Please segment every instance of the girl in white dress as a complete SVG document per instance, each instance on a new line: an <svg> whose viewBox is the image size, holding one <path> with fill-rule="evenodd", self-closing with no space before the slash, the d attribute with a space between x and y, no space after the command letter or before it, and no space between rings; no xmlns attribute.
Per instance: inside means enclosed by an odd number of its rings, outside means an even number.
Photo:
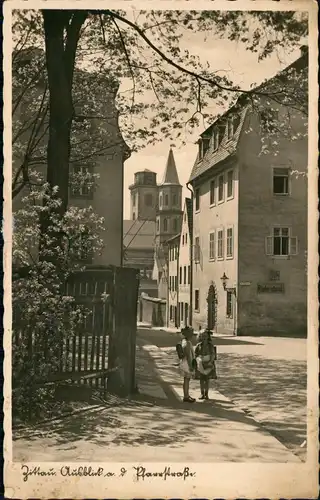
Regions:
<svg viewBox="0 0 320 500"><path fill-rule="evenodd" d="M181 330L183 337L181 344L183 349L184 358L180 360L180 370L183 376L183 395L184 393L183 401L191 403L195 402L195 399L190 396L189 391L190 379L193 377L195 368L195 355L193 346L191 341L193 334L193 329L189 327L186 327Z"/></svg>

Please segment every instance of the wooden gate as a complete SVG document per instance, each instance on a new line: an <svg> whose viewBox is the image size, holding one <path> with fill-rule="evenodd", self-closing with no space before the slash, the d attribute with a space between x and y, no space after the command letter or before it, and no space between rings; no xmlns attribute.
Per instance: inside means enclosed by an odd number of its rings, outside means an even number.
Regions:
<svg viewBox="0 0 320 500"><path fill-rule="evenodd" d="M34 375L33 385L40 386L48 383L69 382L106 389L106 378L108 390L121 394L128 394L135 389L135 365L137 309L139 281L139 270L128 268L103 267L92 268L73 274L66 285L66 295L73 296L75 300L75 306L82 305L89 313L75 334L64 332L60 342L54 347L56 363L52 363L49 353L45 348L46 342L37 343L33 333L28 331L28 338L24 339L23 319L15 324L13 342L25 345L25 350L20 351L22 360L21 374L27 366ZM15 385L17 391L23 382L18 376ZM46 365L47 369L39 373L39 365Z"/></svg>

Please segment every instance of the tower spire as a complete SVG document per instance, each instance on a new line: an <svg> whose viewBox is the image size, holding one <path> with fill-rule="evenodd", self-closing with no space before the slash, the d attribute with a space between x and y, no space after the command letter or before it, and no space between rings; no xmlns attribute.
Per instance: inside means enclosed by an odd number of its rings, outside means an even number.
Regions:
<svg viewBox="0 0 320 500"><path fill-rule="evenodd" d="M172 148L170 147L164 175L163 179L162 184L169 184L180 185L179 179L175 162Z"/></svg>

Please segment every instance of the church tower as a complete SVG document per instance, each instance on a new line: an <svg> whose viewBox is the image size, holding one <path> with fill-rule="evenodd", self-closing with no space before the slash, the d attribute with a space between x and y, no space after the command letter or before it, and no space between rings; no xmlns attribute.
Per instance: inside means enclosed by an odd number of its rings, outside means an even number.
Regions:
<svg viewBox="0 0 320 500"><path fill-rule="evenodd" d="M146 169L144 171L136 172L134 176L134 183L129 188L131 195L131 203L130 216L131 220L148 220L155 221L156 217L158 194L158 188L156 180L156 173Z"/></svg>
<svg viewBox="0 0 320 500"><path fill-rule="evenodd" d="M158 205L156 215L156 247L163 247L165 253L166 253L165 244L166 241L179 233L181 229L182 217L182 186L179 181L177 170L172 149L170 148L162 183L158 185Z"/></svg>

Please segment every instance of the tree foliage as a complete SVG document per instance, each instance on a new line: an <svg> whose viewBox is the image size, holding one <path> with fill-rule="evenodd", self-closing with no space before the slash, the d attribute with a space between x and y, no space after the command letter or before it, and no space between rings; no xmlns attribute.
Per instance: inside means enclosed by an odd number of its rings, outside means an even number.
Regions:
<svg viewBox="0 0 320 500"><path fill-rule="evenodd" d="M239 42L249 51L255 52L260 61L282 47L289 51L297 47L307 35L308 20L306 15L292 11L176 11L158 11L68 10L62 11L46 10L42 12L36 11L16 11L14 29L16 41L16 66L20 72L19 53L29 47L38 47L46 52L37 61L33 61L27 76L33 82L38 78L44 81L45 97L41 96L34 100L36 121L41 120L39 107L46 111L46 119L40 126L47 128L49 138L53 140L47 111L53 103L52 93L56 91L54 114L58 122L54 125L56 138L59 128L66 141L49 151L46 159L44 142L40 158L48 163L48 182L57 181L62 199L67 196L62 184L70 181L65 163L74 162L77 154L80 161L93 157L92 149L98 154L107 151L117 139L108 136L101 125L104 121L107 126L109 117L103 111L115 94L106 92L109 82L115 90L120 81L127 83L125 91L117 96L121 130L131 149L136 149L164 138L183 139L183 132L198 126L201 121L213 119L208 113L209 105L221 109L234 100L242 93L252 96L268 93L271 100L286 100L287 86L277 87L277 92L253 88L243 89L230 80L224 68L213 68L199 57L182 48L184 39L193 33L210 34L211 40L225 39ZM19 171L19 186L23 185L28 177L22 160ZM30 153L39 143L31 140L26 147L25 157L29 159ZM28 87L21 79L17 98ZM92 137L92 120L97 120L96 137ZM54 176L50 170L64 170L64 176ZM84 103L78 117L77 102ZM295 85L293 91L299 91L303 87ZM55 76L50 88L50 74ZM103 137L99 137L98 130L104 130ZM29 102L33 99L30 93L27 97ZM84 151L76 151L79 144ZM55 158L51 167L50 157ZM55 49L50 43L56 43Z"/></svg>

